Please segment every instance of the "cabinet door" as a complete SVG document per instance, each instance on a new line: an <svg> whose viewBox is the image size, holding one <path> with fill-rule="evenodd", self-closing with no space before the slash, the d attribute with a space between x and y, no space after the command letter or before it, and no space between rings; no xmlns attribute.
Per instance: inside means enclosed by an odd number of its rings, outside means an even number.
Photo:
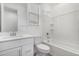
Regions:
<svg viewBox="0 0 79 59"><path fill-rule="evenodd" d="M13 48L15 49L11 49L0 52L0 56L19 56L19 48Z"/></svg>
<svg viewBox="0 0 79 59"><path fill-rule="evenodd" d="M30 45L26 45L22 46L22 56L33 56L34 51L33 50L33 45L31 43Z"/></svg>

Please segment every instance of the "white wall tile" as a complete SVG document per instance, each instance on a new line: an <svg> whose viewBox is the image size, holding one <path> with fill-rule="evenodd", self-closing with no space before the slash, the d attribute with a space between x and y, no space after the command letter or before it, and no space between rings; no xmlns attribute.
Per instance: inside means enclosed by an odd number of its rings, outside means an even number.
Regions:
<svg viewBox="0 0 79 59"><path fill-rule="evenodd" d="M74 47L75 48L79 49L79 45L78 47L79 43L79 7L78 9L79 4L75 3L77 4L70 3L72 4L65 3L61 4L63 3L59 4L54 7L52 7L52 12L51 10L52 14L51 13L52 18L51 22L53 22L54 24L54 30L52 34L51 33L52 37L52 40L55 40L63 42L69 45ZM44 27L43 33L45 37L46 31L47 33L50 29L49 24L50 26L50 19L48 19L45 15L44 19L45 17L44 22L44 23L43 27L44 25L43 29ZM58 17L55 17L56 16ZM54 19L54 22L53 21ZM48 30L45 30L46 29Z"/></svg>

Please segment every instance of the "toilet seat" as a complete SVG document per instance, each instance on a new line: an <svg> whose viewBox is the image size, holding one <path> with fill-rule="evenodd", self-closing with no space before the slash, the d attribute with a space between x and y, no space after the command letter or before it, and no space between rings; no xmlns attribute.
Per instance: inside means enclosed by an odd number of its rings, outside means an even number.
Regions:
<svg viewBox="0 0 79 59"><path fill-rule="evenodd" d="M42 44L38 44L36 45L38 50L43 53L48 53L50 50L49 46L46 45L41 43Z"/></svg>

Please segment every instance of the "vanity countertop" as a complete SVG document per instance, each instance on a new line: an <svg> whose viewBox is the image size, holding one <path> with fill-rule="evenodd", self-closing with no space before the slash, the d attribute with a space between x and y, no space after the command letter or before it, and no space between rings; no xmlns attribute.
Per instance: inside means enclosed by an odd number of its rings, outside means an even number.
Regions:
<svg viewBox="0 0 79 59"><path fill-rule="evenodd" d="M16 36L0 36L0 42L2 42L14 40L25 38L36 37L41 37L38 35L18 35Z"/></svg>

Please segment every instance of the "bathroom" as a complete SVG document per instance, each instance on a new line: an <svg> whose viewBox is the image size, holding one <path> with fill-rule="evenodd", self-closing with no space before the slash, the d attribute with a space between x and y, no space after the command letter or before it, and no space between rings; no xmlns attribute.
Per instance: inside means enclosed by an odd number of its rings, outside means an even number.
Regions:
<svg viewBox="0 0 79 59"><path fill-rule="evenodd" d="M79 3L0 3L0 56L79 56L79 25L78 27L79 23L79 7L78 9Z"/></svg>

